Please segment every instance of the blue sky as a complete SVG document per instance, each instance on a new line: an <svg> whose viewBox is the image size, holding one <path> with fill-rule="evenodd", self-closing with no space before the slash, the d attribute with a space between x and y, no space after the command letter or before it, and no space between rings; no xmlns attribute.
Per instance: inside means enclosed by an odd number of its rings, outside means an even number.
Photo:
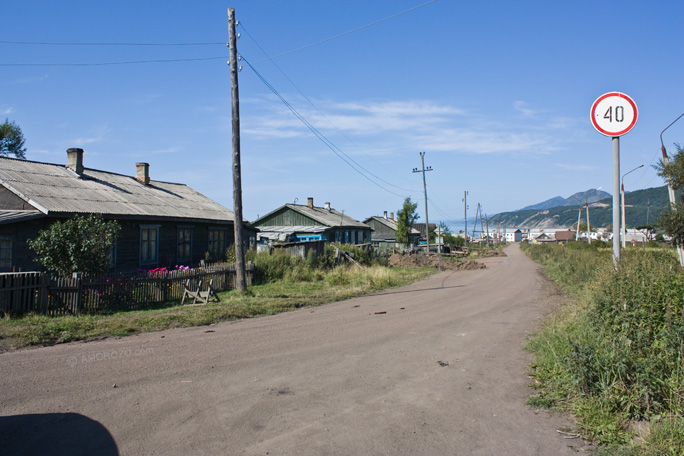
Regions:
<svg viewBox="0 0 684 456"><path fill-rule="evenodd" d="M470 217L479 201L488 215L597 187L612 193L611 140L593 129L588 115L592 102L602 94L616 90L632 96L639 108L639 119L633 130L621 138L622 173L645 164L624 180L627 191L664 185L651 166L660 158L660 132L684 111L684 50L681 32L684 1L490 1L486 2L401 0L353 1L117 1L2 1L3 25L0 34L0 117L17 122L25 133L28 159L65 164L67 147L83 147L85 166L134 176L136 162L149 162L152 179L185 183L232 210L230 75L228 61L227 7L235 8L239 26L238 52L245 58L240 74L241 145L244 216L250 221L284 204L313 197L317 206L326 202L358 219L398 210L407 195L419 204L420 222L424 217L422 179L411 170L420 166L419 152L426 151L425 164L434 169L427 174L430 221L463 218L463 190L469 190ZM675 142L684 143L684 118L663 135L670 153ZM329 144L316 137L260 79L257 71ZM216 44L185 46L16 44L8 41L42 43ZM214 58L209 60L87 66L63 64Z"/></svg>

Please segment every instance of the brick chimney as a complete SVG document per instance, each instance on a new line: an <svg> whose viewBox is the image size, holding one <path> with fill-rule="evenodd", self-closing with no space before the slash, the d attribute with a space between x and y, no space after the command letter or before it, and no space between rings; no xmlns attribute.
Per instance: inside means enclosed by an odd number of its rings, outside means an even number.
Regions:
<svg viewBox="0 0 684 456"><path fill-rule="evenodd" d="M329 211L331 210L330 203L331 202L325 202L325 209Z"/></svg>
<svg viewBox="0 0 684 456"><path fill-rule="evenodd" d="M387 220L388 216L388 212L386 211L384 211L383 214L384 219Z"/></svg>
<svg viewBox="0 0 684 456"><path fill-rule="evenodd" d="M137 180L147 185L148 185L150 181L149 172L149 163L136 163L136 169L137 173L136 176Z"/></svg>
<svg viewBox="0 0 684 456"><path fill-rule="evenodd" d="M390 215L390 219L393 220L394 220L394 212L391 212Z"/></svg>
<svg viewBox="0 0 684 456"><path fill-rule="evenodd" d="M83 149L77 148L68 148L67 151L67 168L79 175L83 173L84 169L83 164Z"/></svg>
<svg viewBox="0 0 684 456"><path fill-rule="evenodd" d="M307 200L307 206L311 209L315 208L314 207L314 198L312 197L308 197Z"/></svg>

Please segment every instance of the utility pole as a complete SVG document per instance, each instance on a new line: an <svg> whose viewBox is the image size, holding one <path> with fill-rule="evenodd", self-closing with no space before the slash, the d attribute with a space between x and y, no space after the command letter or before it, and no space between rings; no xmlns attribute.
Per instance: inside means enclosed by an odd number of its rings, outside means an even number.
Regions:
<svg viewBox="0 0 684 456"><path fill-rule="evenodd" d="M243 232L242 199L240 153L240 133L239 110L238 69L235 24L235 8L228 8L229 46L229 60L231 75L232 123L232 155L233 177L234 221L234 229L236 265L236 289L240 292L246 291L246 277Z"/></svg>
<svg viewBox="0 0 684 456"><path fill-rule="evenodd" d="M424 189L425 207L426 229L425 227L426 234L426 238L427 254L429 255L430 250L429 249L429 230L428 209L426 185L425 172L428 171L432 171L432 167L425 168L424 162L424 158L425 152L420 152L422 168L420 170L416 168L413 169L413 173L422 172L423 183Z"/></svg>
<svg viewBox="0 0 684 456"><path fill-rule="evenodd" d="M624 174L621 181L621 201L622 219L621 228L622 248L625 249L626 247L626 217L625 200L624 179L627 175L645 166L642 164L637 167Z"/></svg>
<svg viewBox="0 0 684 456"><path fill-rule="evenodd" d="M580 228L581 216L582 206L580 201L577 225L576 230L576 241L580 240L579 239Z"/></svg>
<svg viewBox="0 0 684 456"><path fill-rule="evenodd" d="M478 203L474 222L472 239L474 240L475 238L475 233L477 225L477 218L480 213L480 204Z"/></svg>
<svg viewBox="0 0 684 456"><path fill-rule="evenodd" d="M490 244L490 237L488 227L488 219L486 213L484 214L485 218L486 231L487 241L487 245L489 248Z"/></svg>
<svg viewBox="0 0 684 456"><path fill-rule="evenodd" d="M465 240L464 247L467 248L467 207L468 209L467 202L467 198L468 192L464 190L464 196L463 200L464 204L464 238Z"/></svg>
<svg viewBox="0 0 684 456"><path fill-rule="evenodd" d="M661 145L661 150L663 158L663 163L666 167L669 163L669 158L665 147L663 141L663 133L668 129L675 123L684 116L684 114L682 114L663 130L660 135ZM674 212L676 202L674 190L672 184L671 179L668 178L667 181L668 189L668 193L670 201L670 207ZM678 253L680 262L680 266L684 268L684 247L678 244L677 249Z"/></svg>
<svg viewBox="0 0 684 456"><path fill-rule="evenodd" d="M588 199L586 202L586 210L587 228L588 244L591 244L591 233L589 217L589 210Z"/></svg>

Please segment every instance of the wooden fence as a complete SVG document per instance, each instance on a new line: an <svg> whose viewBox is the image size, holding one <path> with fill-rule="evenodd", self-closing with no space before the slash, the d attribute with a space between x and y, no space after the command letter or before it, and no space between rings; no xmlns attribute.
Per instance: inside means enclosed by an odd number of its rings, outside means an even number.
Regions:
<svg viewBox="0 0 684 456"><path fill-rule="evenodd" d="M185 283L189 280L191 289L196 289L201 281L204 290L211 280L213 291L224 291L235 287L235 264L217 264L194 269L168 272L89 275L77 274L69 278L55 278L46 272L0 273L0 315L5 314L13 315L31 312L50 315L63 315L83 313L95 313L108 310L143 308L152 304L181 299L185 288ZM253 263L249 262L246 267L246 281L249 286L253 282L255 268Z"/></svg>

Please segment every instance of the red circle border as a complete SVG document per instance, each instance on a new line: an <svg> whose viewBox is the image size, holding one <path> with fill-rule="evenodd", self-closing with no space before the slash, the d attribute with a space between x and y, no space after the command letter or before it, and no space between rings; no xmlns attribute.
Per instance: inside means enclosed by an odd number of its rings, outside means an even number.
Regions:
<svg viewBox="0 0 684 456"><path fill-rule="evenodd" d="M618 92L609 92L599 97L592 105L590 113L591 122L595 129L600 133L607 136L614 137L622 136L630 131L636 123L638 118L638 110L635 102L628 95ZM594 117L596 108L599 103L606 98L610 97L612 96L617 96L626 100L632 107L634 111L634 117L631 123L624 129L618 132L614 133L609 132L599 127L595 121Z"/></svg>

